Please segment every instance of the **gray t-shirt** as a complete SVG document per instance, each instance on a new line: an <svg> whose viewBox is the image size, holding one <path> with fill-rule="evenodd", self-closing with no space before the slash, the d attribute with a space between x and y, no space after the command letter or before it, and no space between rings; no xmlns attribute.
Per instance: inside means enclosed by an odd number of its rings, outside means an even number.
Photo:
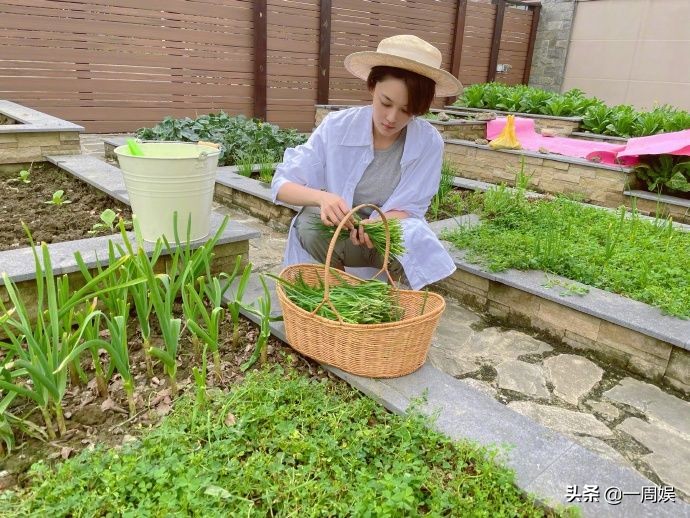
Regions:
<svg viewBox="0 0 690 518"><path fill-rule="evenodd" d="M374 158L363 174L355 189L353 196L353 207L363 203L370 203L381 207L389 198L399 183L401 176L400 162L402 157L406 136L406 129L405 127L394 143L385 150L374 150ZM373 209L366 208L359 211L361 216L368 217Z"/></svg>

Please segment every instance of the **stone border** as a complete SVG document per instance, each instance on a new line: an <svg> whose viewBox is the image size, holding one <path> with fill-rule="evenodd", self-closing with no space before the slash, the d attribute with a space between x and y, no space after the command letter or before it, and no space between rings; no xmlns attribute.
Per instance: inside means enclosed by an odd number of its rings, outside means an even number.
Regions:
<svg viewBox="0 0 690 518"><path fill-rule="evenodd" d="M586 140L611 143L625 145L629 139L626 138L614 136L598 134L584 131L572 131L571 136L579 139Z"/></svg>
<svg viewBox="0 0 690 518"><path fill-rule="evenodd" d="M247 211L252 215L280 230L287 230L292 219L301 207L289 205L278 205L273 203L272 194L269 185L256 179L248 178L237 173L238 168L234 166L218 167L214 197L218 201L227 205L235 205Z"/></svg>
<svg viewBox="0 0 690 518"><path fill-rule="evenodd" d="M84 131L83 127L37 111L9 101L0 100L0 114L16 123L0 125L0 173L14 174L24 168L28 168L31 163L44 161L46 155L70 154L81 153L79 133Z"/></svg>
<svg viewBox="0 0 690 518"><path fill-rule="evenodd" d="M445 110L456 111L478 112L485 113L495 113L503 115L514 115L527 118L542 119L569 122L576 122L579 124L583 118L578 116L568 117L564 117L541 114L532 114L521 112L499 111L501 110L490 109L474 108L458 106L447 105L443 107Z"/></svg>
<svg viewBox="0 0 690 518"><path fill-rule="evenodd" d="M505 406L490 396L438 370L427 362L417 371L407 376L390 379L372 379L353 375L326 365L322 366L393 412L403 415L415 401L425 401L419 410L432 418L434 428L455 440L470 440L487 447L506 446L496 460L504 463L516 472L516 485L526 493L535 494L538 500L547 506L568 505L566 494L568 486L576 485L581 489L586 485L597 485L601 492L611 487L638 494L643 486L652 486L652 482L634 470L586 449L563 435L547 428ZM634 498L623 499L620 505L614 506L607 504L602 497L600 502L578 504L585 517L621 516L632 517L650 516L649 511ZM653 505L653 515L661 517L690 517L690 504L679 502ZM250 277L244 300L250 304L264 294L256 274ZM289 345L283 322L271 322L271 333ZM273 316L282 315L275 291L270 283ZM258 324L259 320L256 315L243 309L243 315Z"/></svg>
<svg viewBox="0 0 690 518"><path fill-rule="evenodd" d="M4 100L0 100L0 113L10 118L15 120L18 124L0 125L0 134L5 133L30 132L48 132L75 131L79 133L84 132L84 127L75 124L9 101Z"/></svg>

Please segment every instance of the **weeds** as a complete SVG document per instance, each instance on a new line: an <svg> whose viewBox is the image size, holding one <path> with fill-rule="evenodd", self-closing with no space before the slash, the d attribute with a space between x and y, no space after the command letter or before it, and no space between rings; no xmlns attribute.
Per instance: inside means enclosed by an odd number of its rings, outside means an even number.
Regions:
<svg viewBox="0 0 690 518"><path fill-rule="evenodd" d="M562 197L552 200L527 201L519 190L511 192L505 185L485 193L481 210L482 224L473 228L461 227L446 235L459 248L468 250L468 259L484 264L493 271L503 270L508 268L544 270L584 284L617 293L658 307L669 314L684 318L690 318L690 234L674 229L671 220L658 218L651 221L644 220L634 211L630 214L622 207L614 213L582 205Z"/></svg>

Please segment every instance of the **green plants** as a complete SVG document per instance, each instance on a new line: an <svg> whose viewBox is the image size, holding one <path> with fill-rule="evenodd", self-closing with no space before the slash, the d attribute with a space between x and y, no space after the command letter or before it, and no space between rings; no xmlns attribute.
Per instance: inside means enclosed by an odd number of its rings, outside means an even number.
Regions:
<svg viewBox="0 0 690 518"><path fill-rule="evenodd" d="M690 318L690 264L687 252L690 247L690 234L675 229L669 220L658 219L649 221L622 209L615 213L583 205L563 197L554 199L526 200L518 190L511 191L502 186L484 194L481 212L481 224L474 227L460 227L443 235L458 247L467 251L467 259L485 266L492 271L500 271L508 268L535 269L559 275L588 286L596 287L656 306L666 313L683 318Z"/></svg>
<svg viewBox="0 0 690 518"><path fill-rule="evenodd" d="M432 428L433 422L413 407L406 416L395 415L342 383L314 378L276 367L252 372L228 393L209 389L203 404L192 397L180 399L161 426L143 433L141 440L118 449L99 447L75 457L52 469L44 461L33 466L26 491L6 496L2 509L14 516L98 516L108 514L166 516L178 514L205 516L301 516L501 516L542 517L549 514L515 486L514 473L496 463L500 451L487 449L468 442L454 442Z"/></svg>
<svg viewBox="0 0 690 518"><path fill-rule="evenodd" d="M227 307L230 314L233 326L233 348L237 348L240 340L239 331L239 322L240 312L243 307L242 300L250 278L252 267L252 263L247 263L237 283L237 285L232 292L232 296L227 304ZM235 278L241 266L241 257L237 256L236 262L232 277Z"/></svg>
<svg viewBox="0 0 690 518"><path fill-rule="evenodd" d="M259 164L259 178L261 182L268 183L270 184L272 180L274 172L274 164L275 158L270 150L263 153L258 156Z"/></svg>
<svg viewBox="0 0 690 518"><path fill-rule="evenodd" d="M137 131L137 137L146 140L163 140L192 142L205 141L221 144L221 154L219 160L219 166L238 164L243 153L247 152L254 155L260 152L271 152L274 157L281 157L286 149L304 143L307 137L292 129L282 129L275 125L255 119L251 119L242 115L232 116L222 112L202 115L195 119L187 118L175 119L168 116L159 124L151 128L142 128Z"/></svg>
<svg viewBox="0 0 690 518"><path fill-rule="evenodd" d="M250 177L254 171L254 167L255 157L251 152L247 151L243 151L237 153L237 173L245 177Z"/></svg>
<svg viewBox="0 0 690 518"><path fill-rule="evenodd" d="M521 85L510 86L499 83L473 84L465 88L461 97L455 102L454 106L497 110L533 114L543 114L555 116L579 116L583 118L581 125L584 130L595 133L629 138L682 130L690 128L690 113L667 105L656 106L649 112L638 111L627 105L610 107L595 97L588 97L578 88L559 94Z"/></svg>
<svg viewBox="0 0 690 518"><path fill-rule="evenodd" d="M378 253L382 256L384 255L386 246L386 229L385 225L381 219L363 221L359 216L354 214L355 225L362 225L364 229ZM402 226L399 219L393 218L387 219L390 238L390 257L399 257L405 254L404 240ZM314 218L313 226L329 237L333 236L337 227L325 225L319 218ZM349 237L347 233L341 231L337 239L348 239Z"/></svg>
<svg viewBox="0 0 690 518"><path fill-rule="evenodd" d="M636 165L634 169L637 177L645 182L649 191L654 192L660 192L663 190L667 190L683 192L690 192L690 160L686 160L688 157L669 155L653 155L645 158L640 164Z"/></svg>
<svg viewBox="0 0 690 518"><path fill-rule="evenodd" d="M604 134L607 130L608 126L612 123L612 116L613 110L609 107L603 104L601 105L593 106L586 110L583 116L583 119L581 125L587 131L597 134Z"/></svg>
<svg viewBox="0 0 690 518"><path fill-rule="evenodd" d="M49 438L55 438L53 415L56 420L59 435L67 431L62 410L62 403L67 383L66 367L74 360L73 348L87 329L89 322L100 312L96 311L74 313L74 309L84 303L86 299L104 293L95 289L102 280L128 261L130 257L124 257L104 270L75 292L70 291L67 274L58 279L54 275L51 261L46 243L42 243L40 257L32 240L32 247L36 271L37 307L36 323L32 325L31 314L12 280L3 272L2 277L12 306L9 310L0 299L0 329L7 338L0 346L12 359L0 367L0 389L9 393L15 393L34 402L42 413ZM65 315L74 314L75 320L67 330L61 323ZM87 348L93 345L87 342L81 346Z"/></svg>
<svg viewBox="0 0 690 518"><path fill-rule="evenodd" d="M99 215L100 222L93 225L92 229L88 232L89 234L108 233L114 233L116 229L116 221L118 217L117 213L111 209L107 208ZM129 226L131 225L131 221L124 220L124 224Z"/></svg>
<svg viewBox="0 0 690 518"><path fill-rule="evenodd" d="M29 177L30 175L30 171L28 170L20 170L18 174L18 180L25 184L31 183L31 181Z"/></svg>
<svg viewBox="0 0 690 518"><path fill-rule="evenodd" d="M403 310L397 303L392 289L389 284L375 279L354 285L348 283L342 279L336 270L330 269L336 279L341 279L341 283L329 289L329 296L330 304L324 303L324 283L320 280L319 285L311 286L305 281L300 272L293 282L270 274L272 278L281 283L289 299L301 308L309 312L314 312L318 315L331 320L338 320L337 312L345 323L374 324L399 321L402 317Z"/></svg>
<svg viewBox="0 0 690 518"><path fill-rule="evenodd" d="M267 286L264 275L259 276L263 290L263 294L255 304L259 307L249 306L244 307L252 312L260 318L260 333L252 355L249 360L241 366L241 370L245 371L252 367L258 359L261 365L265 365L267 360L267 352L268 340L271 334L270 327L270 323L282 319L282 317L271 317L271 295Z"/></svg>
<svg viewBox="0 0 690 518"><path fill-rule="evenodd" d="M628 138L633 136L634 130L637 123L638 115L634 108L629 105L619 105L612 108L611 122L607 125L605 134L614 135Z"/></svg>
<svg viewBox="0 0 690 518"><path fill-rule="evenodd" d="M457 174L454 165L448 160L444 159L442 163L441 172L441 176L437 193L433 197L430 204L430 212L435 220L438 216L440 207L453 187L453 180Z"/></svg>
<svg viewBox="0 0 690 518"><path fill-rule="evenodd" d="M64 190L56 190L52 195L52 199L44 202L44 203L53 205L58 206L71 203L72 202L64 197Z"/></svg>

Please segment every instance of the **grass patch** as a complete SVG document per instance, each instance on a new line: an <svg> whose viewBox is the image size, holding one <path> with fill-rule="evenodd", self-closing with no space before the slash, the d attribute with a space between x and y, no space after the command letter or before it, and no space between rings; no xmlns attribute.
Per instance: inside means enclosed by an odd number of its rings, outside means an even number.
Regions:
<svg viewBox="0 0 690 518"><path fill-rule="evenodd" d="M653 221L641 219L637 213L627 214L622 206L616 214L585 206L562 197L554 200L526 201L522 188L512 191L503 186L485 193L481 209L482 225L472 228L458 228L444 234L444 238L450 240L459 248L468 250L467 260L482 264L492 271L501 271L509 268L542 270L656 306L666 313L683 318L690 318L690 234L674 229L669 220L658 219Z"/></svg>
<svg viewBox="0 0 690 518"><path fill-rule="evenodd" d="M405 418L389 413L369 398L363 397L346 385L324 379L317 381L276 368L251 374L228 394L212 391L200 402L188 397L178 401L172 414L156 429L119 450L101 449L83 453L53 469L40 462L31 469L31 485L21 494L1 498L3 507L20 516L98 516L113 515L146 516L416 516L545 516L545 512L516 489L511 471L494 464L492 452L466 443L456 443L427 427L427 419L414 412Z"/></svg>

